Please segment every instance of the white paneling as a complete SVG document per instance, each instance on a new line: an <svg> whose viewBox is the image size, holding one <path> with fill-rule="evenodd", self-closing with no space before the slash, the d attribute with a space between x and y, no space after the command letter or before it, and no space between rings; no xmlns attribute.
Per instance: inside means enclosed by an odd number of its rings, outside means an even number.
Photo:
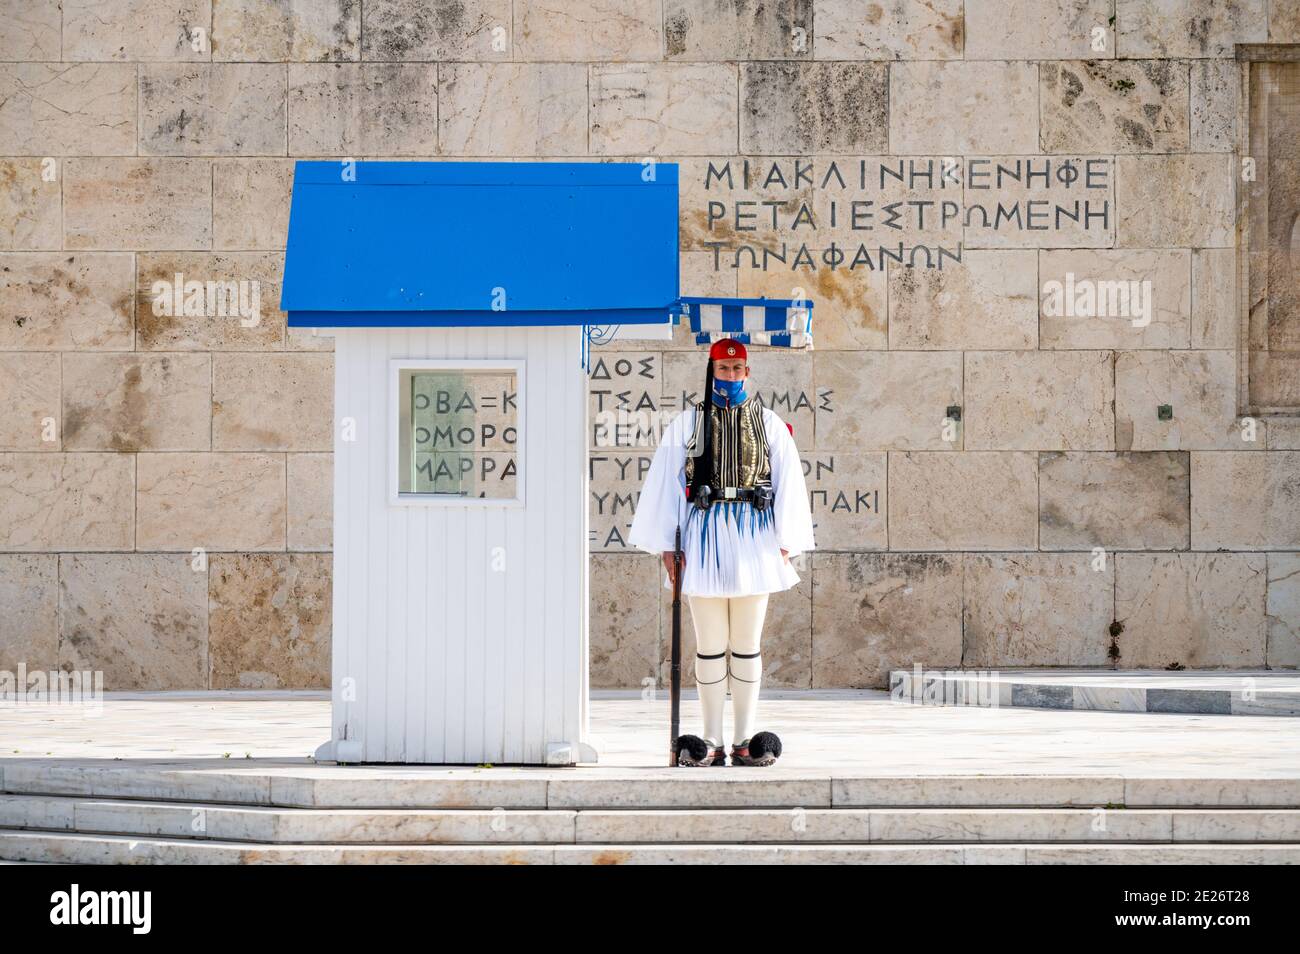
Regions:
<svg viewBox="0 0 1300 954"><path fill-rule="evenodd" d="M341 329L334 340L338 418L355 418L356 441L335 437L334 737L360 741L364 761L451 763L544 763L550 742L579 743L587 731L587 481L585 377L581 368L581 327L472 329ZM526 361L522 401L525 504L523 508L402 506L389 501L389 360L396 358L508 358ZM355 703L340 696L349 679L356 687Z"/></svg>

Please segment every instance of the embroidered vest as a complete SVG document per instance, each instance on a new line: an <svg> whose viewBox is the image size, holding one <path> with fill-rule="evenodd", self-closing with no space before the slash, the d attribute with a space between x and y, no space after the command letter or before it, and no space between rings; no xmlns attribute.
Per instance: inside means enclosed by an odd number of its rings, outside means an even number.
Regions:
<svg viewBox="0 0 1300 954"><path fill-rule="evenodd" d="M759 483L770 483L771 476L769 450L764 427L761 404L752 396L734 407L723 408L710 401L706 403L713 416L712 431L713 488L716 492L723 487L752 488ZM687 446L685 478L688 487L693 480L694 466L700 455L698 450L702 437L704 417L701 411L705 403L696 404L695 427Z"/></svg>

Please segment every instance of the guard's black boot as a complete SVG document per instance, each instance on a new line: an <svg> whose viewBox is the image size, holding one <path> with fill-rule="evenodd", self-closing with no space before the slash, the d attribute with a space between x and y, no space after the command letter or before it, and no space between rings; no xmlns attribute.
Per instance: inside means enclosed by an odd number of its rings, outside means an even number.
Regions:
<svg viewBox="0 0 1300 954"><path fill-rule="evenodd" d="M726 765L726 755L724 747L720 744L716 746L712 745L706 740L694 735L685 735L677 737L678 766L693 766Z"/></svg>
<svg viewBox="0 0 1300 954"><path fill-rule="evenodd" d="M782 745L778 736L773 732L763 731L737 745L733 745L731 753L731 765L769 766L775 763L782 751Z"/></svg>

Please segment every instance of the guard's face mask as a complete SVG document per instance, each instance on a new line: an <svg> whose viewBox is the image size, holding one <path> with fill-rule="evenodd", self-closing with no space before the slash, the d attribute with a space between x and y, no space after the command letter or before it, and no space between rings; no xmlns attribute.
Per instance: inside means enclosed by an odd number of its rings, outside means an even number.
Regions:
<svg viewBox="0 0 1300 954"><path fill-rule="evenodd" d="M715 378L713 383L714 401L721 406L727 406L736 404L745 399L745 379L732 381L720 380Z"/></svg>

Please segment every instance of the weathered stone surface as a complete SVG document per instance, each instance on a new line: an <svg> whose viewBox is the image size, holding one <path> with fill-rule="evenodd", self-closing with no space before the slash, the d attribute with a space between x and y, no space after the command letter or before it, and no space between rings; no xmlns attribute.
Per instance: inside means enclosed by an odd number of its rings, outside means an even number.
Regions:
<svg viewBox="0 0 1300 954"><path fill-rule="evenodd" d="M7 28L0 37L0 61L57 61L61 58L62 0L0 0L0 14Z"/></svg>
<svg viewBox="0 0 1300 954"><path fill-rule="evenodd" d="M284 155L286 150L285 128L286 78L284 66L248 63L184 64L145 64L140 67L140 152L146 155L214 156L231 155Z"/></svg>
<svg viewBox="0 0 1300 954"><path fill-rule="evenodd" d="M214 554L210 561L208 595L208 631L211 689L329 688L330 682L330 654L332 615L331 556L327 554Z"/></svg>
<svg viewBox="0 0 1300 954"><path fill-rule="evenodd" d="M811 688L813 659L812 600L814 586L811 554L802 554L791 561L801 578L800 583L788 590L770 594L761 649L763 656L763 685L772 688ZM671 633L671 604L670 600L661 612L661 619L666 621L665 644L670 647ZM731 725L731 713L735 711L729 707L726 724ZM662 670L665 676L670 677L670 667Z"/></svg>
<svg viewBox="0 0 1300 954"><path fill-rule="evenodd" d="M190 550L197 547L213 550L283 550L286 543L285 456L274 454L236 453L153 453L138 455L136 490L137 547L142 550Z"/></svg>
<svg viewBox="0 0 1300 954"><path fill-rule="evenodd" d="M47 164L45 158L0 159L0 250L21 249L56 249L62 246L62 184L57 174L57 160L50 159L55 165L55 174L48 177L43 174Z"/></svg>
<svg viewBox="0 0 1300 954"><path fill-rule="evenodd" d="M964 253L962 266L940 269L909 268L892 265L889 271L889 347L895 349L950 350L983 349L1033 349L1038 343L1038 320L1037 297L1038 253L1032 250L971 251ZM817 318L821 318L818 299Z"/></svg>
<svg viewBox="0 0 1300 954"><path fill-rule="evenodd" d="M187 554L64 554L60 559L60 602L61 624L59 663L63 669L102 671L105 691L208 689L207 573L195 570Z"/></svg>
<svg viewBox="0 0 1300 954"><path fill-rule="evenodd" d="M1192 548L1196 550L1234 549L1239 550L1277 550L1300 549L1300 451L1270 451L1266 453L1197 452L1192 453Z"/></svg>
<svg viewBox="0 0 1300 954"><path fill-rule="evenodd" d="M896 550L1019 550L1037 548L1037 455L1023 452L972 452L956 453L890 453L888 515L890 548Z"/></svg>
<svg viewBox="0 0 1300 954"><path fill-rule="evenodd" d="M288 516L287 545L289 550L298 551L327 550L332 549L333 485L333 455L328 453L287 454L287 512Z"/></svg>
<svg viewBox="0 0 1300 954"><path fill-rule="evenodd" d="M792 268L799 246L811 235L806 219L816 211L814 189L805 176L798 181L794 161L770 160L728 156L700 158L674 157L679 166L679 237L682 249L708 251L710 262L731 273L755 270L747 256L741 259L741 268L736 267L737 249L744 244L754 248L760 270L764 258L757 248L769 248L779 255L783 243L788 245L785 264L774 258L768 264L779 276L794 279ZM802 283L812 278L806 268L797 274ZM818 230L817 238L829 237ZM721 248L711 247L710 243L721 243ZM802 217L803 225L795 225Z"/></svg>
<svg viewBox="0 0 1300 954"><path fill-rule="evenodd" d="M0 407L4 407L4 414L0 416L0 450L56 451L61 449L59 428L60 412L59 390L60 356L54 353L0 353ZM54 439L46 440L47 433Z"/></svg>
<svg viewBox="0 0 1300 954"><path fill-rule="evenodd" d="M886 272L860 268L855 270L822 268L814 273L798 272L778 267L767 270L743 269L737 272L738 292L740 296L796 299L803 296L815 302L814 336L817 348L829 350L884 350L887 346L888 290ZM684 284L683 289L696 287Z"/></svg>
<svg viewBox="0 0 1300 954"><path fill-rule="evenodd" d="M133 286L132 257L129 253L42 252L0 254L0 350L128 350L132 344L131 299Z"/></svg>
<svg viewBox="0 0 1300 954"><path fill-rule="evenodd" d="M0 139L6 152L35 156L88 155L125 155L135 153L136 121L136 67L124 64L80 64L0 63Z"/></svg>
<svg viewBox="0 0 1300 954"><path fill-rule="evenodd" d="M157 451L208 450L211 445L211 357L206 354L68 354L63 357L63 441L67 450L135 452Z"/></svg>
<svg viewBox="0 0 1300 954"><path fill-rule="evenodd" d="M199 159L70 159L65 162L65 245L72 249L199 249L211 246L211 224L212 216L210 163Z"/></svg>
<svg viewBox="0 0 1300 954"><path fill-rule="evenodd" d="M882 3L863 3L859 0L815 0L815 54L819 60L927 60L962 59L965 28L961 0L903 0L886 5Z"/></svg>
<svg viewBox="0 0 1300 954"><path fill-rule="evenodd" d="M1267 0L1128 0L1115 0L1117 55L1127 58L1147 56L1166 57L1231 57L1236 43L1263 43L1267 36Z"/></svg>
<svg viewBox="0 0 1300 954"><path fill-rule="evenodd" d="M957 157L910 156L832 157L803 163L815 171L814 217L817 231L811 234L807 222L791 229L792 249L805 242L817 247L812 259L819 272L829 271L832 261L823 254L834 243L844 255L841 265L851 272L876 271L881 274L895 267L937 268L945 264L936 246L945 247L954 265L961 259L964 224L962 206L963 161ZM904 256L902 262L890 261L872 254L870 268L861 250L892 246L895 252ZM805 265L799 269L800 277L809 273ZM925 251L914 250L908 246L923 246ZM896 252L900 240L905 250Z"/></svg>
<svg viewBox="0 0 1300 954"><path fill-rule="evenodd" d="M896 154L943 155L1014 153L1022 154L1038 152L1038 71L1034 64L1019 62L992 63L925 61L898 61L889 67L889 150Z"/></svg>
<svg viewBox="0 0 1300 954"><path fill-rule="evenodd" d="M0 554L0 606L5 607L5 625L0 628L0 669L16 674L18 664L24 664L29 672L38 670L48 672L58 667L58 556L53 554Z"/></svg>
<svg viewBox="0 0 1300 954"><path fill-rule="evenodd" d="M252 350L281 349L285 346L286 315L278 308L284 255L276 252L213 253L201 252L158 253L137 254L136 345L139 350Z"/></svg>
<svg viewBox="0 0 1300 954"><path fill-rule="evenodd" d="M1232 152L1236 146L1237 135L1236 120L1240 97L1241 66L1234 60L1194 60L1191 67L1191 152Z"/></svg>
<svg viewBox="0 0 1300 954"><path fill-rule="evenodd" d="M1114 450L1114 398L1112 353L1101 351L998 351L967 353L965 373L965 448L988 450Z"/></svg>
<svg viewBox="0 0 1300 954"><path fill-rule="evenodd" d="M514 51L516 59L561 62L610 61L655 61L661 58L661 19L669 15L656 0L520 0L514 7Z"/></svg>
<svg viewBox="0 0 1300 954"><path fill-rule="evenodd" d="M1267 645L1266 663L1269 668L1300 667L1300 553L1268 553L1267 558L1267 583L1266 606ZM0 568L0 579L4 572Z"/></svg>
<svg viewBox="0 0 1300 954"><path fill-rule="evenodd" d="M1226 351L1172 351L1164 352L1121 352L1116 356L1115 375L1116 438L1119 450L1196 449L1248 450L1263 449L1263 441L1246 442L1236 412L1235 355ZM1172 419L1160 421L1158 412L1160 405L1172 406Z"/></svg>
<svg viewBox="0 0 1300 954"><path fill-rule="evenodd" d="M1236 349L1239 335L1238 307L1236 293L1236 251L1232 249L1195 249L1192 254L1192 302L1191 347L1197 349Z"/></svg>
<svg viewBox="0 0 1300 954"><path fill-rule="evenodd" d="M291 159L232 159L213 162L213 244L216 249L283 250L286 244L294 165Z"/></svg>
<svg viewBox="0 0 1300 954"><path fill-rule="evenodd" d="M962 570L960 557L926 554L843 554L813 553L813 664L812 687L856 687L887 688L888 671L920 664L926 667L956 667L962 663Z"/></svg>
<svg viewBox="0 0 1300 954"><path fill-rule="evenodd" d="M288 149L290 155L357 157L362 155L425 156L437 153L437 64L348 64L289 64L288 69Z"/></svg>
<svg viewBox="0 0 1300 954"><path fill-rule="evenodd" d="M727 64L616 64L590 67L590 152L595 155L730 155L736 151L738 140L736 65Z"/></svg>
<svg viewBox="0 0 1300 954"><path fill-rule="evenodd" d="M441 153L460 156L581 155L587 152L587 69L581 65L564 63L528 64L447 63L439 67L439 138Z"/></svg>
<svg viewBox="0 0 1300 954"><path fill-rule="evenodd" d="M663 357L659 352L622 351L613 353L595 353L591 355L588 376L588 422L590 430L589 446L604 451L614 448L643 447L652 453L657 446L661 430L677 416L681 408L663 406Z"/></svg>
<svg viewBox="0 0 1300 954"><path fill-rule="evenodd" d="M813 53L813 10L816 0L783 0L755 5L735 4L725 0L665 0L663 7L666 58L672 60L741 61L812 58ZM859 57L826 57L845 60ZM822 12L817 2L819 23Z"/></svg>
<svg viewBox="0 0 1300 954"><path fill-rule="evenodd" d="M511 58L511 0L370 0L363 4L362 58L366 60L463 61L506 60Z"/></svg>
<svg viewBox="0 0 1300 954"><path fill-rule="evenodd" d="M1265 660L1265 555L1242 553L1199 553L1165 554L1120 553L1116 555L1116 618L1124 627L1116 639L1119 650L1118 665L1123 668L1216 667L1263 667Z"/></svg>
<svg viewBox="0 0 1300 954"><path fill-rule="evenodd" d="M1104 570L1094 570L1090 553L1065 554L967 555L964 559L964 649L962 664L969 667L1033 666L1099 666L1107 663L1108 628L1113 618L1114 565L1108 561Z"/></svg>
<svg viewBox="0 0 1300 954"><path fill-rule="evenodd" d="M1040 65L1042 108L1041 142L1044 152L1127 153L1186 152L1189 141L1189 64L1170 60L1117 61L1083 60Z"/></svg>
<svg viewBox="0 0 1300 954"><path fill-rule="evenodd" d="M1091 550L1094 546L1107 549L1184 550L1189 547L1190 455L1178 452L1154 452L1146 453L1043 453L1039 459L1039 540L1042 550Z"/></svg>
<svg viewBox="0 0 1300 954"><path fill-rule="evenodd" d="M332 451L333 380L333 356L326 354L264 354L226 353L213 355L213 448L219 450Z"/></svg>
<svg viewBox="0 0 1300 954"><path fill-rule="evenodd" d="M1228 155L1206 155L1173 156L1118 156L1116 199L1120 213L1117 237L1117 246L1129 248L1188 247L1227 247L1233 244L1234 226L1233 158Z"/></svg>
<svg viewBox="0 0 1300 954"><path fill-rule="evenodd" d="M211 0L111 0L63 0L62 58L66 61L201 61L210 59L211 15Z"/></svg>
<svg viewBox="0 0 1300 954"><path fill-rule="evenodd" d="M1038 268L1041 295L1039 332L1043 349L1151 349L1188 348L1190 341L1191 307L1191 252L1187 250L1161 249L1125 251L1101 250L1046 250L1039 253Z"/></svg>
<svg viewBox="0 0 1300 954"><path fill-rule="evenodd" d="M27 551L81 551L130 549L134 546L133 505L135 458L129 455L32 453L0 453L0 550Z"/></svg>
<svg viewBox="0 0 1300 954"><path fill-rule="evenodd" d="M593 688L637 688L649 684L655 687L660 654L660 604L664 571L660 558L646 553L636 552L627 554L593 554L590 561L590 682ZM689 610L683 605L683 650L689 631Z"/></svg>
<svg viewBox="0 0 1300 954"><path fill-rule="evenodd" d="M1266 442L1269 450L1300 450L1300 420L1292 418L1269 418L1265 424Z"/></svg>
<svg viewBox="0 0 1300 954"><path fill-rule="evenodd" d="M358 0L212 0L212 58L216 61L302 62L315 61L349 61L358 59L360 52L361 4Z"/></svg>
<svg viewBox="0 0 1300 954"><path fill-rule="evenodd" d="M968 0L963 4L966 34L964 55L967 60L1110 58L1115 56L1114 32L1109 21L1113 12L1111 0ZM1102 30L1104 48L1094 49L1094 30Z"/></svg>
<svg viewBox="0 0 1300 954"><path fill-rule="evenodd" d="M818 449L848 451L897 450L950 450L960 446L960 427L955 442L944 441L944 420L948 406L962 404L961 354L953 352L931 353L903 351L891 352L813 352L814 377L818 396L816 407L816 436Z"/></svg>
<svg viewBox="0 0 1300 954"><path fill-rule="evenodd" d="M589 458L590 477L589 538L591 552L632 553L638 552L628 546L626 542L635 511L635 506L653 457L653 448L633 448L624 450L611 448L590 451Z"/></svg>
<svg viewBox="0 0 1300 954"><path fill-rule="evenodd" d="M1277 0L1269 3L1268 16L1268 41L1272 43L1300 43L1300 5L1291 0Z"/></svg>
<svg viewBox="0 0 1300 954"><path fill-rule="evenodd" d="M887 151L888 145L889 72L884 65L871 63L820 63L762 62L741 65L740 151L761 154L847 153L852 155Z"/></svg>
<svg viewBox="0 0 1300 954"><path fill-rule="evenodd" d="M969 157L964 164L966 183L963 212L965 248L1112 248L1116 224L1114 160L1097 156L1030 156Z"/></svg>
<svg viewBox="0 0 1300 954"><path fill-rule="evenodd" d="M885 515L887 511L887 453L849 453L810 451L801 455L810 499L817 550L882 550L888 547L888 539Z"/></svg>

